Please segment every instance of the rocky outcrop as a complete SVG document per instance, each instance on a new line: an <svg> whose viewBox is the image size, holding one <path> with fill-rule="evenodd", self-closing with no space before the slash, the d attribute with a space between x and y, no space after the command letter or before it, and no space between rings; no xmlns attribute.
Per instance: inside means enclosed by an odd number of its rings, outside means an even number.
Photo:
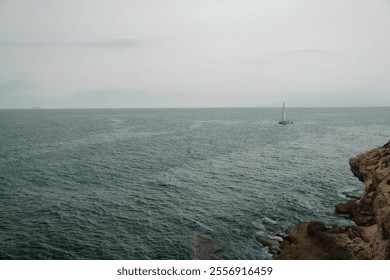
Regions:
<svg viewBox="0 0 390 280"><path fill-rule="evenodd" d="M340 229L336 224L332 228L328 228L318 222L303 222L299 224L296 231L290 231L280 244L280 250L274 256L275 259L384 259L390 259L390 141L383 146L359 155L350 159L349 164L354 175L365 184L365 193L358 199L349 201L342 204L336 205L336 212L340 214L347 214L357 225Z"/></svg>
<svg viewBox="0 0 390 280"><path fill-rule="evenodd" d="M220 259L218 255L219 252L223 251L223 247L222 247L218 244L216 242L211 235L205 234L199 234L194 237L193 238L191 242L197 259L204 260Z"/></svg>

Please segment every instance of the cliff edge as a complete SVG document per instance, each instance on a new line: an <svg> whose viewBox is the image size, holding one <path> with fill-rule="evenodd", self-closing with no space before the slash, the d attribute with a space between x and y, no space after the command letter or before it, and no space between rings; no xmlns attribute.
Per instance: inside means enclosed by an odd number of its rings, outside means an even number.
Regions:
<svg viewBox="0 0 390 280"><path fill-rule="evenodd" d="M365 192L359 199L347 201L346 203L336 205L336 212L340 214L347 214L357 225L344 228L334 225L330 228L325 227L322 223L314 221L308 222L300 222L296 231L289 231L280 243L279 250L273 254L275 259L317 259L321 260L338 259L390 259L390 141L382 147L376 148L352 158L349 161L351 170L356 177L365 184Z"/></svg>

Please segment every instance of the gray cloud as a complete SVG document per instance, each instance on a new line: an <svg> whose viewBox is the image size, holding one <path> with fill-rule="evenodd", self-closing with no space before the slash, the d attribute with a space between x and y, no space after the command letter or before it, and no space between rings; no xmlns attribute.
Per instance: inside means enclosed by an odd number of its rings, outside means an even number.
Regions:
<svg viewBox="0 0 390 280"><path fill-rule="evenodd" d="M86 89L81 90L70 96L66 98L66 102L72 107L136 107L142 105L144 101L150 98L150 94L144 90L140 90L129 88L107 87L103 88Z"/></svg>
<svg viewBox="0 0 390 280"><path fill-rule="evenodd" d="M145 42L137 39L119 39L117 40L105 40L101 41L79 42L0 42L0 47L38 47L36 48L45 47L83 47L106 48L141 48L145 46Z"/></svg>
<svg viewBox="0 0 390 280"><path fill-rule="evenodd" d="M20 79L18 80L13 80L4 82L0 82L0 108L27 108L31 107L36 106L42 102L42 98L31 93L37 88L37 85L29 81Z"/></svg>
<svg viewBox="0 0 390 280"><path fill-rule="evenodd" d="M16 80L15 80L4 82L0 82L0 94L7 94L17 92L21 92L32 89L33 88L36 86L35 84L30 82L30 81L18 79Z"/></svg>
<svg viewBox="0 0 390 280"><path fill-rule="evenodd" d="M105 88L98 88L81 90L71 96L61 100L61 106L67 105L69 107L82 108L123 108L127 107L132 108L143 108L150 107L155 108L166 107L226 107L233 102L240 105L248 105L244 103L240 104L239 97L225 95L223 100L214 96L210 95L198 90L186 90L162 93L158 93L146 90L128 88L108 87Z"/></svg>
<svg viewBox="0 0 390 280"><path fill-rule="evenodd" d="M318 57L327 56L325 57L333 56L337 56L337 52L332 50L320 49L303 49L299 50L285 50L277 52L272 53L272 56L287 57Z"/></svg>
<svg viewBox="0 0 390 280"><path fill-rule="evenodd" d="M88 47L109 48L136 48L143 47L146 45L143 41L135 39L123 39L119 40L114 40L100 41L84 43L76 44L75 45L85 46Z"/></svg>
<svg viewBox="0 0 390 280"><path fill-rule="evenodd" d="M334 92L322 92L321 94L314 96L309 93L296 93L296 99L289 100L289 105L293 107L355 107L376 106L380 106L382 105L378 103L379 99L383 104L382 106L386 106L390 101L390 93L387 91L383 91L374 89L366 90L358 90L349 90Z"/></svg>
<svg viewBox="0 0 390 280"><path fill-rule="evenodd" d="M0 42L0 47L46 47L60 45L60 44L49 43L41 42Z"/></svg>

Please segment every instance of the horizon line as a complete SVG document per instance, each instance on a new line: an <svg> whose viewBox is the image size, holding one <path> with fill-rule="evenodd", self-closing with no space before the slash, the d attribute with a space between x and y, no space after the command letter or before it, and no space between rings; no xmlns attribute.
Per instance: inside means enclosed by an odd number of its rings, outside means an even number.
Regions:
<svg viewBox="0 0 390 280"><path fill-rule="evenodd" d="M282 106L209 106L211 107L205 106L181 107L45 107L33 106L31 107L23 107L19 108L15 107L5 108L0 108L0 110L60 110L77 110L110 109L280 109ZM374 105L361 105L357 106L288 106L289 109L295 108L293 109L317 108L321 109L332 108L385 108L390 107L390 105L372 106Z"/></svg>

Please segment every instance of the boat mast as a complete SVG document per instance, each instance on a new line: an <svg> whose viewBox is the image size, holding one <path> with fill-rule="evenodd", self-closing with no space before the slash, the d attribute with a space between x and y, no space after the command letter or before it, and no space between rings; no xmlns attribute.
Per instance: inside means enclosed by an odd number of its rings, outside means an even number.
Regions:
<svg viewBox="0 0 390 280"><path fill-rule="evenodd" d="M286 119L285 105L284 101L283 104L282 117L282 121L285 121Z"/></svg>

